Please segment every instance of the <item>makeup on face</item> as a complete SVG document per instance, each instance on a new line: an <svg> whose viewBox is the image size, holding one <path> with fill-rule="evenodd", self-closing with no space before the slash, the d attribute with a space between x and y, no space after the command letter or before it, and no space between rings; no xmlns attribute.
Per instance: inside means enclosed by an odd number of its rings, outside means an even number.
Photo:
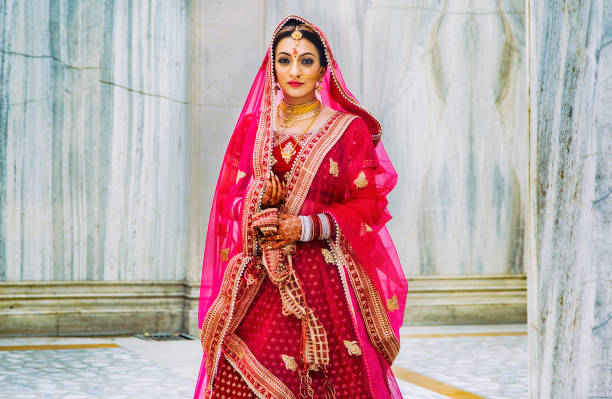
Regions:
<svg viewBox="0 0 612 399"><path fill-rule="evenodd" d="M277 53L275 65L276 78L281 89L283 90L284 96L288 101L307 101L314 97L314 91L316 87L317 81L321 73L321 69L316 48L312 43L302 38L297 46L290 36L280 40L277 46Z"/></svg>

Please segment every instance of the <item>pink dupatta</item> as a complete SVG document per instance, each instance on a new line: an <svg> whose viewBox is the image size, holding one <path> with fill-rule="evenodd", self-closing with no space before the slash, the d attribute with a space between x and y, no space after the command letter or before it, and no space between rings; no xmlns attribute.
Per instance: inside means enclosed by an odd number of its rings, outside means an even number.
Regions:
<svg viewBox="0 0 612 399"><path fill-rule="evenodd" d="M326 211L335 219L340 233L335 245L345 258L347 281L351 281L351 272L362 275L354 277L359 281L370 282L363 288L352 286L350 291L352 311L358 319L357 328L362 340L372 336L367 327L373 317L389 328L397 344L385 352L376 349L386 344L370 345L374 350L364 352L366 361L375 365L389 381L375 397L401 397L389 366L399 349L399 334L408 287L396 251L385 224L391 217L386 208L386 195L396 185L397 175L380 140L381 130L379 122L361 106L346 87L325 35L316 26L298 16L289 16L280 23L273 36L289 21L293 19L311 26L320 36L324 45L328 64L319 96L322 103L334 109L358 116L365 127L363 135L357 135L351 140L355 151L338 167L348 183L346 201L323 207L309 201L311 195L326 189L313 180L304 203L295 213L305 214ZM231 298L238 289L230 281L238 281L243 270L235 263L258 257L258 250L249 233L249 215L258 210L266 172L269 168L269 145L271 141L275 115L273 111L280 100L281 93L274 94L272 42L258 71L225 153L212 205L206 241L202 272L198 325L200 329L211 328L203 324L209 311L219 296ZM212 344L205 352L194 397L199 399L214 375L215 359L206 359L206 355L220 356ZM368 300L379 298L375 304L363 305L368 301L359 299L365 289ZM229 321L227 327L220 328L214 339L221 340L229 327ZM234 303L222 316L231 320ZM371 183L366 189L362 186L364 177Z"/></svg>

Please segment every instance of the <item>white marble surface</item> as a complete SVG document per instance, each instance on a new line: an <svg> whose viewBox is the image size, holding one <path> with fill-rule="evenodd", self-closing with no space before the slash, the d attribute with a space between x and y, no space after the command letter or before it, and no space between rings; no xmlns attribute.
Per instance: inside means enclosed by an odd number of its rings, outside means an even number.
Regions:
<svg viewBox="0 0 612 399"><path fill-rule="evenodd" d="M0 16L2 78L0 82L0 184L0 280L144 280L184 279L186 176L187 116L187 14L186 1L157 1L107 2L71 0L1 1Z"/></svg>
<svg viewBox="0 0 612 399"><path fill-rule="evenodd" d="M0 280L198 280L210 203L223 152L273 29L284 16L293 12L311 19L327 33L350 89L383 122L383 140L399 173L398 186L389 198L393 219L389 225L407 275L431 274L522 273L522 241L527 181L524 9L522 1L412 0L326 1L270 0L223 2L154 1L102 2L81 0L27 1L0 1L0 102Z"/></svg>
<svg viewBox="0 0 612 399"><path fill-rule="evenodd" d="M533 398L612 398L612 62L612 0L594 1L543 2L532 0L530 4L530 24L531 138L532 175L530 223L531 227L529 283L530 391Z"/></svg>

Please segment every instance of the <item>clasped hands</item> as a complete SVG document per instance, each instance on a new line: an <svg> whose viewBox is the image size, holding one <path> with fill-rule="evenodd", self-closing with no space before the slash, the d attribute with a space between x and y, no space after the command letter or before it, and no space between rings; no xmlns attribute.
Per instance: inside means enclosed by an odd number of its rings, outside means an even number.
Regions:
<svg viewBox="0 0 612 399"><path fill-rule="evenodd" d="M300 239L302 230L301 221L297 216L288 214L282 214L278 213L278 228L276 234L260 237L261 246L270 249L280 249ZM285 183L280 181L277 175L268 171L266 187L262 200L262 207L267 208L278 207L286 197L287 192Z"/></svg>

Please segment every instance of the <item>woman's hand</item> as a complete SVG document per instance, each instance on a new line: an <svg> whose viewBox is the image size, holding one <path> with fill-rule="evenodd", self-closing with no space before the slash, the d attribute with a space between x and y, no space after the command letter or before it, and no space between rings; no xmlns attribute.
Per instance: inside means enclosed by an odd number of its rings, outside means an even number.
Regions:
<svg viewBox="0 0 612 399"><path fill-rule="evenodd" d="M263 246L269 249L279 249L283 247L299 240L301 236L302 227L300 218L294 215L284 214L278 214L279 224L277 234L267 236L262 238Z"/></svg>
<svg viewBox="0 0 612 399"><path fill-rule="evenodd" d="M277 175L271 172L268 172L267 184L265 190L264 194L262 198L262 207L266 208L279 206L278 205L282 202L286 195L286 189L285 182L281 183Z"/></svg>

